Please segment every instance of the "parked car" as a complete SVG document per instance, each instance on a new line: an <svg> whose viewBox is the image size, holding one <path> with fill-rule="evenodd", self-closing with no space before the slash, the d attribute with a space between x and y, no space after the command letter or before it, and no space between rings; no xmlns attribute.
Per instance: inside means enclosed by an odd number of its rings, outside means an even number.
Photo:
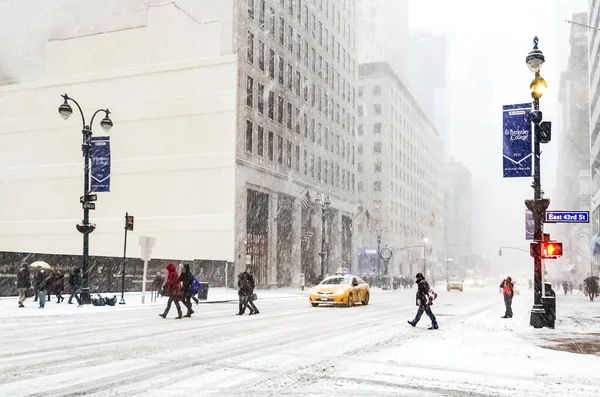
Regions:
<svg viewBox="0 0 600 397"><path fill-rule="evenodd" d="M464 281L458 278L452 278L447 280L447 291L456 290L463 292L464 288Z"/></svg>
<svg viewBox="0 0 600 397"><path fill-rule="evenodd" d="M309 296L309 300L313 308L321 304L342 305L350 307L357 303L362 303L363 306L369 304L370 294L370 288L368 284L358 276L348 275L334 275L326 278L318 285L311 289Z"/></svg>
<svg viewBox="0 0 600 397"><path fill-rule="evenodd" d="M483 288L485 285L485 283L482 277L475 277L473 281L473 282L472 286L478 288Z"/></svg>

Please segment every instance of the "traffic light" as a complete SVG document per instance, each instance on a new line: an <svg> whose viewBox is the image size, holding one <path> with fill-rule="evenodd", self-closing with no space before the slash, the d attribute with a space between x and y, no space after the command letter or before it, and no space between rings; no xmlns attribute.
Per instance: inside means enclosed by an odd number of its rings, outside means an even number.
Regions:
<svg viewBox="0 0 600 397"><path fill-rule="evenodd" d="M549 143L551 140L551 122L547 121L540 123L539 135L538 140L539 138L540 143Z"/></svg>
<svg viewBox="0 0 600 397"><path fill-rule="evenodd" d="M133 231L134 229L134 216L126 215L125 229L129 231Z"/></svg>
<svg viewBox="0 0 600 397"><path fill-rule="evenodd" d="M547 242L542 242L542 258L547 259L555 259L563 255L563 251L562 242L551 241Z"/></svg>

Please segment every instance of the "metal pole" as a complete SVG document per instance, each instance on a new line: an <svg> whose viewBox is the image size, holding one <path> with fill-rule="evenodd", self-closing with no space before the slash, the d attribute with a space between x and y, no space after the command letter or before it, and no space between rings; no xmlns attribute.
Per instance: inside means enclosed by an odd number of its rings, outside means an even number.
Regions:
<svg viewBox="0 0 600 397"><path fill-rule="evenodd" d="M91 299L89 287L89 228L89 209L87 205L84 205L83 212L83 246L82 269L82 287L80 297L82 304L91 304ZM91 150L91 140L92 132L90 126L84 126L83 132L83 140L82 149L84 157L84 197L88 196L90 188L90 172Z"/></svg>
<svg viewBox="0 0 600 397"><path fill-rule="evenodd" d="M125 304L124 296L125 282L126 262L127 240L128 231L127 226L127 222L128 214L126 211L125 220L126 220L124 230L124 248L123 253L122 274L121 299L119 303L121 304Z"/></svg>
<svg viewBox="0 0 600 397"><path fill-rule="evenodd" d="M380 252L381 236L380 232L378 232L377 237L377 273L378 281L380 281Z"/></svg>
<svg viewBox="0 0 600 397"><path fill-rule="evenodd" d="M148 261L146 260L144 260L143 276L142 285L142 296L141 303L143 304L145 303L146 283L147 275Z"/></svg>
<svg viewBox="0 0 600 397"><path fill-rule="evenodd" d="M542 197L541 183L540 144L539 138L540 130L539 121L534 124L534 173L533 178L534 200L534 241L539 242L543 242L543 211L539 205L535 205ZM530 324L536 328L540 328L544 326L545 320L545 310L542 304L542 263L541 252L537 252L534 256L534 304L531 313ZM539 111L539 98L534 98L533 105L535 111Z"/></svg>
<svg viewBox="0 0 600 397"><path fill-rule="evenodd" d="M325 225L326 219L325 207L323 205L322 210L322 231L321 252L320 254L321 258L321 279L322 281L325 277L325 256L326 234L326 229Z"/></svg>

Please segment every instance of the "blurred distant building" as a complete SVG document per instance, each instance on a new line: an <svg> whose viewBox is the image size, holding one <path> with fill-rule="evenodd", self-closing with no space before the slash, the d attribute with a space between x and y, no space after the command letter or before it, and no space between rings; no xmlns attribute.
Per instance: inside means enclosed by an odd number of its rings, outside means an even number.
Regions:
<svg viewBox="0 0 600 397"><path fill-rule="evenodd" d="M592 240L594 246L594 262L596 265L595 271L598 272L598 266L600 259L597 242L600 238L600 101L600 35L597 30L600 29L600 2L596 1L589 1L589 7L588 18L586 24L595 28L593 31L588 31L588 47L589 91L589 122L591 170L591 204L592 214L591 218Z"/></svg>
<svg viewBox="0 0 600 397"><path fill-rule="evenodd" d="M553 141L558 148L557 171L557 193L552 199L551 209L564 210L576 210L591 211L590 182L590 139L588 77L588 28L572 23L569 42L570 48L566 70L561 73L559 100L562 107L562 126L554 129ZM556 228L558 234L552 237L563 241L565 250L562 262L570 268L577 268L579 272L585 274L590 272L590 241L592 237L590 224L564 224ZM582 24L587 24L587 13L578 13L573 15L573 21Z"/></svg>
<svg viewBox="0 0 600 397"><path fill-rule="evenodd" d="M382 62L360 63L359 70L357 147L358 175L358 200L371 215L371 219L361 218L362 222L357 225L358 233L359 268L362 273L370 273L376 261L377 231L381 233L381 247L388 246L395 251L389 270L390 275L407 274L411 271L422 271L423 259L423 247L405 249L410 246L430 245L433 250L427 256L428 272L440 266L443 255L444 237L442 208L443 204L443 144L436 128L388 63Z"/></svg>
<svg viewBox="0 0 600 397"><path fill-rule="evenodd" d="M397 77L405 83L409 77L408 65L409 61L409 0L357 0L358 14L357 28L358 52L358 59L359 63L382 62L387 62Z"/></svg>
<svg viewBox="0 0 600 397"><path fill-rule="evenodd" d="M452 158L445 164L444 179L444 216L445 254L454 264L457 269L471 269L477 265L472 259L473 255L472 222L472 176L470 171L463 163L457 162Z"/></svg>
<svg viewBox="0 0 600 397"><path fill-rule="evenodd" d="M448 108L446 87L448 55L448 45L446 35L430 32L421 32L411 35L410 40L409 73L408 84L423 109L431 118L437 129L441 132L443 139L447 140L447 114Z"/></svg>

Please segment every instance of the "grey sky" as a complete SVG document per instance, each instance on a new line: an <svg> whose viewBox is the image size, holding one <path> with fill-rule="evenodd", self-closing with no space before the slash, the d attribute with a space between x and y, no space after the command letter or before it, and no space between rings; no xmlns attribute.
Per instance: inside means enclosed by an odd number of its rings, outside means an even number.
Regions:
<svg viewBox="0 0 600 397"><path fill-rule="evenodd" d="M553 137L560 134L560 109L558 95L560 72L564 69L568 54L569 24L565 22L575 12L587 11L587 1L583 0L411 0L411 30L429 28L445 31L449 39L448 64L448 154L463 162L471 169L474 179L475 198L482 201L481 212L474 215L479 221L479 231L474 239L483 246L483 253L497 257L498 245L527 247L524 237L524 207L523 200L532 197L531 178L502 179L502 146L501 142L502 120L501 105L530 101L529 84L533 76L525 64L525 57L532 46L532 39L536 34L540 39L540 47L547 58L541 75L548 81L549 89L541 103L545 119L553 122ZM542 184L547 197L554 195L556 168L556 147L558 139L543 147L542 162ZM529 263L527 255L515 253L502 258L518 259Z"/></svg>

